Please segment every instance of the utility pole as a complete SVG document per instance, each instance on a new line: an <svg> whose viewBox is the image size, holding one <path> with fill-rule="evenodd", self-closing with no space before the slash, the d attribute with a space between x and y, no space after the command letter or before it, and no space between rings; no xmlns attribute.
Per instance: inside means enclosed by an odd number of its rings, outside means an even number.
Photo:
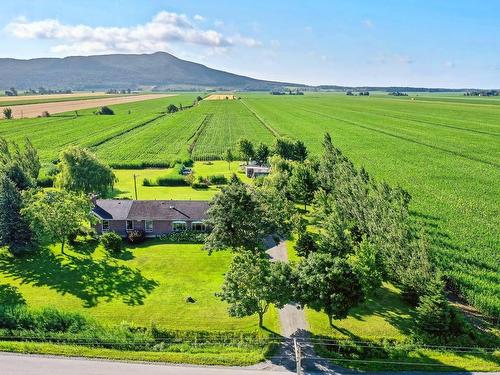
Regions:
<svg viewBox="0 0 500 375"><path fill-rule="evenodd" d="M135 200L139 199L137 197L137 184L136 180L137 176L134 172L133 179L134 177L134 186L135 196Z"/></svg>
<svg viewBox="0 0 500 375"><path fill-rule="evenodd" d="M296 371L297 375L301 375L302 374L301 355L301 348L299 343L297 341L295 337L293 340L295 353L296 361Z"/></svg>

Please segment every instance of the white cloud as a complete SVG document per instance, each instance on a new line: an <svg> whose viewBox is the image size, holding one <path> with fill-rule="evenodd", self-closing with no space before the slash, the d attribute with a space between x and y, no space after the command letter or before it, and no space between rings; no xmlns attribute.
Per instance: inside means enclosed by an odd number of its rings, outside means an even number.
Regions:
<svg viewBox="0 0 500 375"><path fill-rule="evenodd" d="M201 22L205 21L205 17L204 17L200 15L197 14L192 18L196 21Z"/></svg>
<svg viewBox="0 0 500 375"><path fill-rule="evenodd" d="M369 19L364 19L362 23L365 28L368 29L372 29L374 26L373 21Z"/></svg>
<svg viewBox="0 0 500 375"><path fill-rule="evenodd" d="M220 20L215 20L214 22L214 26L218 28L222 27L224 26L224 22Z"/></svg>
<svg viewBox="0 0 500 375"><path fill-rule="evenodd" d="M168 50L172 43L187 43L212 48L226 48L238 45L249 47L259 46L260 42L254 39L237 34L228 36L211 29L202 29L194 25L186 15L163 11L154 16L152 20L146 23L130 27L109 27L103 26L93 27L86 25L66 25L55 19L46 19L38 21L30 21L25 18L17 18L7 25L5 30L18 38L25 39L41 39L54 40L61 43L51 48L54 52L64 54L76 53L81 54L122 52L129 53L138 53L153 52L161 50ZM197 15L193 18L200 20L201 16Z"/></svg>

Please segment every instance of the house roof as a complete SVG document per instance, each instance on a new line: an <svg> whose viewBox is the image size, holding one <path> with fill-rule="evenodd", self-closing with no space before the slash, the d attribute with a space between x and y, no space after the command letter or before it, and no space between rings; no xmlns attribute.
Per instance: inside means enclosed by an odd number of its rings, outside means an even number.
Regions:
<svg viewBox="0 0 500 375"><path fill-rule="evenodd" d="M165 200L124 200L104 199L102 200L97 200L93 212L99 217L104 220L186 220L193 221L206 219L206 212L210 206L207 201Z"/></svg>

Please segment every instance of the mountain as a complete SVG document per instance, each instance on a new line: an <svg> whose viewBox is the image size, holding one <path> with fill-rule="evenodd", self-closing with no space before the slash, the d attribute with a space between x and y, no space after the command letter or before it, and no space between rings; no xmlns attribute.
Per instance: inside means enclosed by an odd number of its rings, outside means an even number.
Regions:
<svg viewBox="0 0 500 375"><path fill-rule="evenodd" d="M146 87L160 89L208 89L268 90L279 88L283 86L304 86L295 84L260 80L210 68L200 64L180 59L163 51L151 54L118 54L87 56L73 56L62 58L40 58L25 60L6 58L0 58L0 88L5 89L13 87L19 90L42 87L50 89L94 90L103 89L121 89Z"/></svg>

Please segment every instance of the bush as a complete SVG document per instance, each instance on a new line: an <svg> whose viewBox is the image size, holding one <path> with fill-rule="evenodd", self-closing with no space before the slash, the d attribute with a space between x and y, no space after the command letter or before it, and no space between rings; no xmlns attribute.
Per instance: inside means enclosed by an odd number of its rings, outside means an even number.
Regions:
<svg viewBox="0 0 500 375"><path fill-rule="evenodd" d="M144 242L146 238L145 233L143 230L131 230L133 231L129 232L127 238L130 243L134 244L138 244Z"/></svg>
<svg viewBox="0 0 500 375"><path fill-rule="evenodd" d="M102 244L107 251L110 251L116 253L120 252L122 248L122 240L121 236L114 232L106 232L108 233L104 233L101 237L100 240Z"/></svg>
<svg viewBox="0 0 500 375"><path fill-rule="evenodd" d="M104 107L100 107L95 113L98 115L114 115L114 111L110 108L106 106L102 106Z"/></svg>
<svg viewBox="0 0 500 375"><path fill-rule="evenodd" d="M201 182L195 182L191 185L193 189L208 189L209 187L207 183Z"/></svg>
<svg viewBox="0 0 500 375"><path fill-rule="evenodd" d="M143 181L142 185L145 186L154 186L154 184L150 179L146 178L144 178Z"/></svg>
<svg viewBox="0 0 500 375"><path fill-rule="evenodd" d="M210 175L212 176L208 176L207 179L210 184L217 185L224 185L228 183L226 176L222 175Z"/></svg>
<svg viewBox="0 0 500 375"><path fill-rule="evenodd" d="M174 113L178 111L179 110L174 104L170 104L167 108L167 113Z"/></svg>
<svg viewBox="0 0 500 375"><path fill-rule="evenodd" d="M179 175L171 175L163 177L158 177L155 183L159 186L186 186L187 184L183 176Z"/></svg>
<svg viewBox="0 0 500 375"><path fill-rule="evenodd" d="M164 234L160 239L173 243L204 243L207 233L189 230L174 232Z"/></svg>
<svg viewBox="0 0 500 375"><path fill-rule="evenodd" d="M54 185L54 177L52 176L42 176L37 179L37 186L46 188L49 187L53 187Z"/></svg>

